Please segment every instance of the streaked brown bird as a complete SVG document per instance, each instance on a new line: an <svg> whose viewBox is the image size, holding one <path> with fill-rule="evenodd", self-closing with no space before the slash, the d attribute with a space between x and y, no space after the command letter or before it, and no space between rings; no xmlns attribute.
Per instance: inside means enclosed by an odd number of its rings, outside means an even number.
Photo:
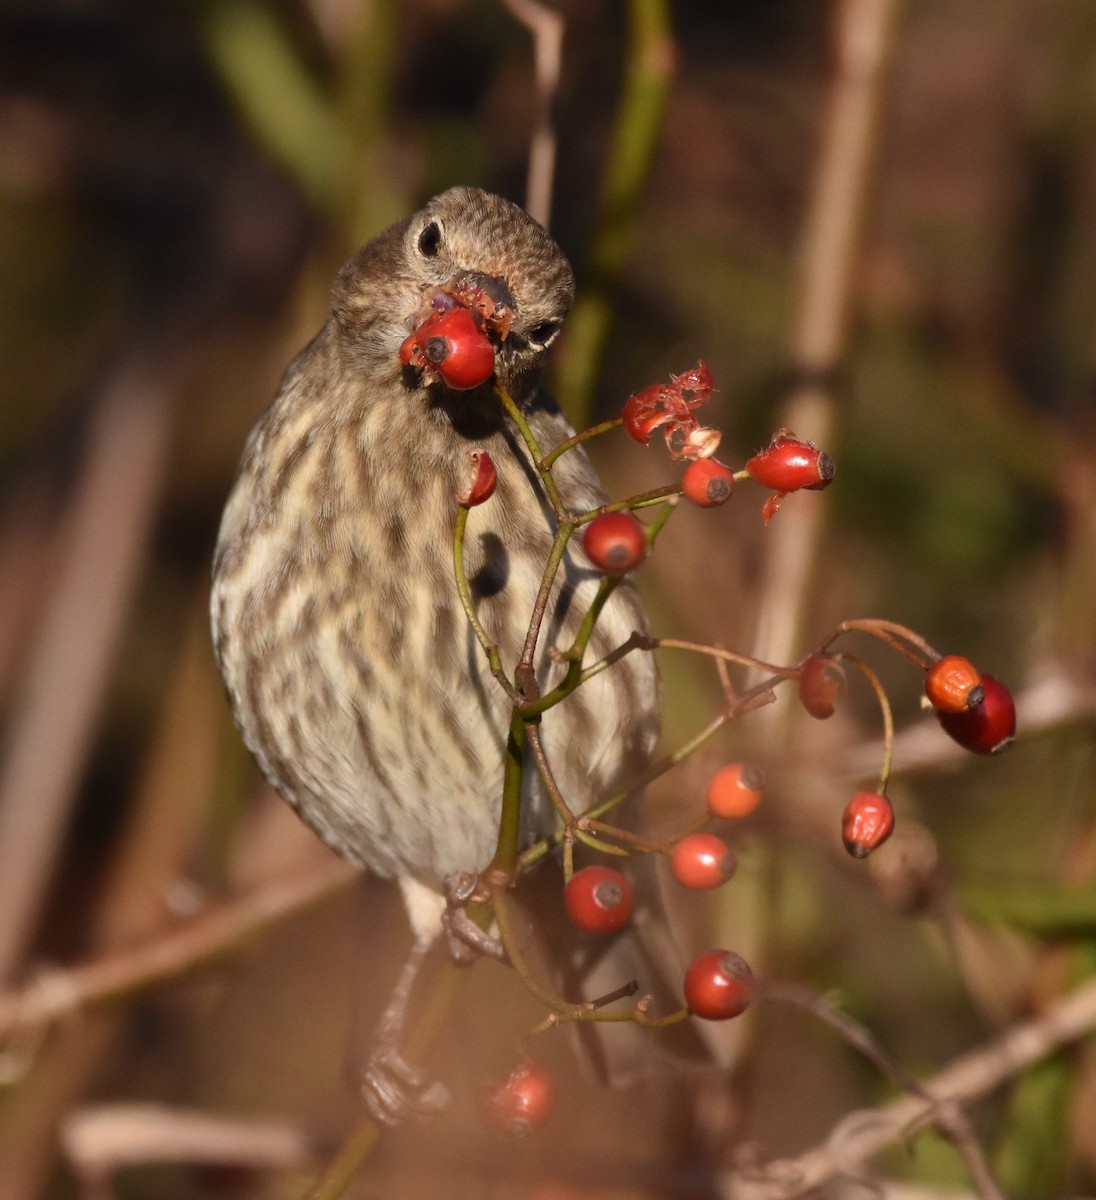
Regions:
<svg viewBox="0 0 1096 1200"><path fill-rule="evenodd" d="M266 776L321 839L354 863L400 883L420 956L441 930L446 878L487 867L496 845L510 702L494 678L459 601L452 561L456 497L469 484L469 450L489 450L499 474L496 494L468 515L466 568L478 616L511 673L518 660L557 521L525 448L491 385L454 392L433 372L400 364L398 348L439 297L475 287L509 306L514 316L505 337L495 336L495 378L518 402L543 448L553 447L573 432L541 387L542 365L574 298L573 271L554 240L521 209L500 197L467 187L451 189L379 235L345 264L333 284L330 313L320 332L290 365L278 395L252 432L222 522L213 568L212 623L216 655L238 726ZM649 760L657 736L658 682L650 654L626 656L543 717L542 740L563 790L578 811L617 788ZM545 690L562 677L552 649L569 644L601 580L573 539L550 600L537 652L536 679ZM587 653L595 661L647 624L636 591L627 582L612 594ZM583 449L558 459L553 473L567 508L583 512L608 499ZM533 767L527 771L522 820L527 837L540 836L556 823ZM368 1077L366 1095L385 1118L395 1115L393 1080L406 1085L411 1071L398 1064Z"/></svg>

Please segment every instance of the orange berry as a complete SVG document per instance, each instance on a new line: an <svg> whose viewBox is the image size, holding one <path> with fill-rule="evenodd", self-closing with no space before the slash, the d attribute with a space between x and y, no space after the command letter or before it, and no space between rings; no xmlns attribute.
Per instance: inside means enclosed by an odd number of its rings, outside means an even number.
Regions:
<svg viewBox="0 0 1096 1200"><path fill-rule="evenodd" d="M719 818L734 819L746 817L756 809L761 800L764 781L762 772L756 767L740 763L734 763L723 767L714 774L708 784L706 796L708 810L711 815Z"/></svg>
<svg viewBox="0 0 1096 1200"><path fill-rule="evenodd" d="M982 701L984 694L981 675L971 661L961 655L945 655L932 664L926 671L925 690L927 697L938 712L956 713L977 707Z"/></svg>

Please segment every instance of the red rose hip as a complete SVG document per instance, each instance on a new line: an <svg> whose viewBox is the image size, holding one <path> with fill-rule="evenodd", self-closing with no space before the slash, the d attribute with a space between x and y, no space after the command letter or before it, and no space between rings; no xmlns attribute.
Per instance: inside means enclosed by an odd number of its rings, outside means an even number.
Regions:
<svg viewBox="0 0 1096 1200"><path fill-rule="evenodd" d="M613 868L600 865L591 865L576 872L565 886L564 893L565 908L572 923L585 932L603 934L615 933L626 924L633 910L634 900L631 886L623 875Z"/></svg>
<svg viewBox="0 0 1096 1200"><path fill-rule="evenodd" d="M846 849L851 856L858 859L864 859L886 841L893 831L895 822L893 807L885 795L876 792L862 791L854 796L847 806L843 815L842 828L843 841Z"/></svg>
<svg viewBox="0 0 1096 1200"><path fill-rule="evenodd" d="M500 1131L510 1137L519 1138L539 1130L547 1121L554 1107L555 1089L552 1077L543 1065L532 1060L527 1060L517 1066L506 1081L495 1089L488 1098L488 1110L491 1120Z"/></svg>
<svg viewBox="0 0 1096 1200"><path fill-rule="evenodd" d="M647 552L647 543L643 524L631 512L613 512L599 515L586 526L583 536L583 545L587 555L595 566L609 574L623 575L637 568L645 559Z"/></svg>
<svg viewBox="0 0 1096 1200"><path fill-rule="evenodd" d="M697 957L687 970L684 983L684 996L690 1012L697 1016L711 1020L726 1020L740 1015L751 1003L754 990L754 976L748 964L736 953L721 949L714 949Z"/></svg>
<svg viewBox="0 0 1096 1200"><path fill-rule="evenodd" d="M811 443L798 438L783 429L776 434L768 447L751 458L745 468L750 477L764 486L783 494L803 489L821 490L828 486L835 474L835 465L832 458Z"/></svg>
<svg viewBox="0 0 1096 1200"><path fill-rule="evenodd" d="M432 314L401 345L398 356L401 362L416 366L434 368L449 388L456 390L466 390L484 384L494 372L494 348L467 308L457 307Z"/></svg>
<svg viewBox="0 0 1096 1200"><path fill-rule="evenodd" d="M967 750L982 754L999 753L1012 743L1016 729L1016 715L1014 702L1008 688L991 675L982 674L983 699L974 707L958 712L937 712L938 719L945 732Z"/></svg>
<svg viewBox="0 0 1096 1200"><path fill-rule="evenodd" d="M711 458L701 458L690 462L683 475L683 490L687 499L701 507L714 507L722 504L731 498L735 484L734 473L723 464Z"/></svg>
<svg viewBox="0 0 1096 1200"><path fill-rule="evenodd" d="M684 886L696 890L707 890L721 886L732 878L737 868L737 860L733 850L714 834L696 833L685 837L675 845L671 857L671 871L677 881Z"/></svg>
<svg viewBox="0 0 1096 1200"><path fill-rule="evenodd" d="M844 669L840 661L834 657L816 654L807 659L800 670L797 682L799 699L805 710L816 719L827 719L835 713L837 696L846 682Z"/></svg>

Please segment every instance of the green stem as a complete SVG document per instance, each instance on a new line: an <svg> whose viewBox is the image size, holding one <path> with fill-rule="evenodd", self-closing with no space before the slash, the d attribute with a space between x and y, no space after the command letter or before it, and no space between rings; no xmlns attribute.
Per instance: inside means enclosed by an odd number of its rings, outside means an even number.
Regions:
<svg viewBox="0 0 1096 1200"><path fill-rule="evenodd" d="M537 466L545 470L550 468L556 460L569 450L585 442L621 427L624 418L618 417L601 422L573 435L556 446Z"/></svg>
<svg viewBox="0 0 1096 1200"><path fill-rule="evenodd" d="M507 414L516 426L532 458L534 467L537 471L554 512L560 521L566 519L566 511L562 499L549 468L540 466L544 460L544 455L535 435L524 414L518 405L503 386L496 382L494 389Z"/></svg>
<svg viewBox="0 0 1096 1200"><path fill-rule="evenodd" d="M465 536L469 509L461 504L457 509L453 542L453 564L458 593L467 618L479 643L487 658L492 673L512 702L516 703L518 699L517 691L505 671L498 648L487 634L475 610L464 561Z"/></svg>
<svg viewBox="0 0 1096 1200"><path fill-rule="evenodd" d="M512 878L518 861L517 849L519 840L521 799L524 754L527 740L526 726L516 708L512 714L508 739L504 775L502 801L498 838L491 868L505 872L507 878Z"/></svg>

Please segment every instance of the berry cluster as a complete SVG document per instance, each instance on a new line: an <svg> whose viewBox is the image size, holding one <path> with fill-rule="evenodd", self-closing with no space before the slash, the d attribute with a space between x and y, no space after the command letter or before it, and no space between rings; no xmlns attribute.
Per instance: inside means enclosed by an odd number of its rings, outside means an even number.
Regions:
<svg viewBox="0 0 1096 1200"><path fill-rule="evenodd" d="M604 576L582 633L572 647L554 647L560 661L570 664L564 681L545 695L518 686L518 679L532 676L527 663L511 679L479 622L462 569L464 527L468 509L491 500L498 476L487 450L471 450L464 489L459 493L454 552L458 586L471 625L499 681L513 701L514 723L534 745L540 713L565 700L589 675L611 667L620 656L672 646L708 655L719 667L728 703L705 737L739 714L770 700L778 685L792 683L804 711L820 721L832 717L857 674L875 691L884 726L883 766L876 786L853 794L841 815L841 840L852 858L863 859L883 845L895 829L895 812L887 795L893 742L893 723L888 696L869 664L837 642L848 634L866 633L911 660L922 673L925 698L948 736L974 753L999 753L1015 736L1015 709L1008 689L960 655L940 655L915 632L878 618L846 621L795 666L779 666L714 647L636 635L596 665L582 658L602 604L623 577L644 564L681 497L704 509L730 501L739 483L750 481L769 491L760 511L767 525L788 493L826 489L835 476L834 460L818 447L782 428L736 472L713 456L723 436L697 416L714 389L710 369L701 361L694 368L629 396L621 417L574 436L545 454L507 393L496 384L496 395L523 438L559 524L544 588L548 588L573 536L578 535L585 557ZM602 1007L636 993L641 983L633 980L600 1001L574 1004L556 997L534 980L514 939L507 934L506 891L524 870L559 846L564 866L563 910L581 934L598 937L617 935L632 920L636 899L625 869L599 862L574 869L574 844L615 857L664 854L673 880L688 890L720 889L736 875L737 857L725 837L694 822L677 836L661 843L606 821L624 795L602 799L586 813L574 813L559 790L541 746L536 766L560 816L559 832L508 860L497 856L492 875L505 881L490 894L511 964L551 1012L533 1034L567 1021L599 1019ZM551 475L552 463L576 445L621 427L643 446L660 430L671 460L685 462L680 482L581 514L566 510ZM471 287L437 296L435 306L401 346L400 359L409 366L434 373L445 386L457 389L480 386L493 375L493 339L506 338L509 310ZM751 968L735 951L717 947L694 958L682 979L683 1009L669 1015L649 1015L650 997L641 996L625 1018L650 1026L692 1017L725 1021L745 1012L758 991ZM552 1108L554 1088L545 1068L523 1052L519 1066L488 1097L490 1117L502 1131L517 1136L540 1128ZM755 812L763 797L762 773L745 763L731 763L714 772L706 786L704 823L741 821ZM767 679L736 693L727 675L728 662L766 673ZM540 616L534 612L526 646L536 646ZM642 522L636 512L654 508L654 519ZM686 751L666 758L667 766L684 759Z"/></svg>

